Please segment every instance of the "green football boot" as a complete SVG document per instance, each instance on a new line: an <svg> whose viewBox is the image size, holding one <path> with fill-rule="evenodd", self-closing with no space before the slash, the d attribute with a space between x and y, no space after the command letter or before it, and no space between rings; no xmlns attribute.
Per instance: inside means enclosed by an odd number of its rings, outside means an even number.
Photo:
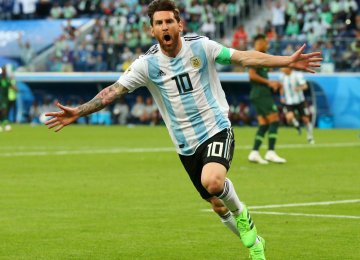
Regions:
<svg viewBox="0 0 360 260"><path fill-rule="evenodd" d="M236 217L237 227L239 231L241 240L246 247L249 248L253 246L256 240L257 235L257 231L255 226L245 205L244 204L244 209L240 215Z"/></svg>
<svg viewBox="0 0 360 260"><path fill-rule="evenodd" d="M255 245L249 248L250 252L249 258L250 258L253 260L266 260L265 255L265 241L262 237L258 236L257 237L260 242Z"/></svg>

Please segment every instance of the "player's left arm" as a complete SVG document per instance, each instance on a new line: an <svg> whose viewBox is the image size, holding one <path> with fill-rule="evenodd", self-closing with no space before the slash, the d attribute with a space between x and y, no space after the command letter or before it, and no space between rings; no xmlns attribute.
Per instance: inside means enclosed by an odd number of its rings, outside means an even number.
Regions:
<svg viewBox="0 0 360 260"><path fill-rule="evenodd" d="M252 50L250 51L241 51L235 50L231 56L231 63L240 65L246 67L288 67L299 70L315 73L316 72L312 69L321 66L318 62L322 61L321 54L320 52L314 52L306 54L302 54L306 46L305 44L297 50L293 55L289 56L277 56L264 53Z"/></svg>

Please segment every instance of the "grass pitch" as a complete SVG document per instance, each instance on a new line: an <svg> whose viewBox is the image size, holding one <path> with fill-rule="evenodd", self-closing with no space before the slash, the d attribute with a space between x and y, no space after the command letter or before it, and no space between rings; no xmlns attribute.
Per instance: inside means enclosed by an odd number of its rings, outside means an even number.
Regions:
<svg viewBox="0 0 360 260"><path fill-rule="evenodd" d="M14 126L11 133L0 133L0 259L248 259L248 253L239 240L222 225L216 215L208 211L209 207L196 192L181 164L164 127L134 127L70 126L55 134L44 127ZM315 130L316 145L312 146L306 144L304 135L299 137L293 129L280 128L277 152L289 161L284 165L257 165L246 162L256 128L235 128L236 149L229 175L241 199L252 207L253 217L259 232L267 241L267 259L359 259L360 195L360 147L359 130ZM323 201L332 202L327 205L316 204ZM301 205L297 203L315 203Z"/></svg>

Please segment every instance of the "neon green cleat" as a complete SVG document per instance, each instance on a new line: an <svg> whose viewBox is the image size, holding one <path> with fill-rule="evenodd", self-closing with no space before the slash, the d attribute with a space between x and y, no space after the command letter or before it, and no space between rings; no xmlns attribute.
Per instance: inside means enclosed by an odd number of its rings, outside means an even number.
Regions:
<svg viewBox="0 0 360 260"><path fill-rule="evenodd" d="M250 253L249 258L251 258L253 260L266 260L265 255L265 241L262 237L258 236L257 237L260 242L250 248Z"/></svg>
<svg viewBox="0 0 360 260"><path fill-rule="evenodd" d="M245 205L244 204L244 209L241 214L237 217L236 218L237 223L237 227L239 231L241 239L244 245L249 248L253 246L256 240L257 235L257 231L255 226Z"/></svg>

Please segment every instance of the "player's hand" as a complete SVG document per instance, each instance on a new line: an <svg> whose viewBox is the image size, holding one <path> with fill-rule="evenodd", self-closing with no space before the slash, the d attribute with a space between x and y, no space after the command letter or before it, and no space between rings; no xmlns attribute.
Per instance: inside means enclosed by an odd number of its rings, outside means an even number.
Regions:
<svg viewBox="0 0 360 260"><path fill-rule="evenodd" d="M79 116L77 108L67 107L62 105L58 102L57 101L56 106L60 108L63 111L53 112L49 112L44 115L48 116L53 118L45 122L45 125L47 125L49 129L56 127L54 132L56 132L60 131L63 127L72 123L77 120Z"/></svg>
<svg viewBox="0 0 360 260"><path fill-rule="evenodd" d="M281 88L281 83L277 81L270 80L268 83L268 86L274 90L275 91L276 91Z"/></svg>
<svg viewBox="0 0 360 260"><path fill-rule="evenodd" d="M297 92L299 92L303 90L301 87L296 87L293 89Z"/></svg>
<svg viewBox="0 0 360 260"><path fill-rule="evenodd" d="M306 54L301 53L305 50L306 44L303 44L294 54L290 56L290 61L291 61L288 67L309 72L311 73L315 73L315 69L314 71L313 68L320 67L320 65L318 62L322 61L321 54L320 52L314 52Z"/></svg>

